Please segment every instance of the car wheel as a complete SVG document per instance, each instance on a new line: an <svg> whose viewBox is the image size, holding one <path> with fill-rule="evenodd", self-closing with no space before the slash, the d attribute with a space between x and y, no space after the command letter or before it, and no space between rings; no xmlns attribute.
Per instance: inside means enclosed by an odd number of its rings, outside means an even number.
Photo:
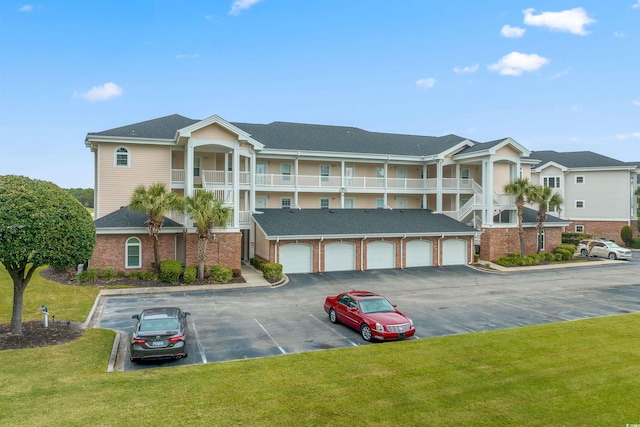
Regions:
<svg viewBox="0 0 640 427"><path fill-rule="evenodd" d="M372 335L371 329L367 324L363 324L360 330L362 338L366 341L371 341Z"/></svg>
<svg viewBox="0 0 640 427"><path fill-rule="evenodd" d="M612 253L609 254L609 259L614 260L618 259L617 258L616 254L612 252Z"/></svg>
<svg viewBox="0 0 640 427"><path fill-rule="evenodd" d="M583 256L587 256L587 251L586 249L582 249L581 251L581 255Z"/></svg>
<svg viewBox="0 0 640 427"><path fill-rule="evenodd" d="M333 322L334 324L338 323L337 315L334 309L332 307L329 312L329 320L330 320L332 324Z"/></svg>

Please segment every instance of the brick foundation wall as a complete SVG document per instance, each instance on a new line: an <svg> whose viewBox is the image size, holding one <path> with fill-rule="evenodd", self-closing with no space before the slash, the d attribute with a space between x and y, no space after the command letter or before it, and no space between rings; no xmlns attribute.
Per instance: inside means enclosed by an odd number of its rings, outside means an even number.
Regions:
<svg viewBox="0 0 640 427"><path fill-rule="evenodd" d="M585 233L594 235L594 237L602 237L614 241L619 245L624 246L624 242L622 242L620 235L621 228L626 225L630 225L636 238L639 234L637 221L631 221L631 225L626 222L628 221L571 221L571 225L567 231L575 232L575 225L580 225L584 226L584 231Z"/></svg>
<svg viewBox="0 0 640 427"><path fill-rule="evenodd" d="M210 239L207 248L207 255L205 265L209 266L218 265L222 265L231 269L241 269L241 253L242 235L237 231L232 233L216 233L215 238ZM198 238L196 233L187 234L186 266L197 266L197 244Z"/></svg>
<svg viewBox="0 0 640 427"><path fill-rule="evenodd" d="M154 260L152 235L146 234L122 235L103 235L101 234L96 236L96 244L90 262L90 266L101 267L113 267L115 271L123 271L150 270ZM142 245L141 250L142 257L141 264L141 268L126 268L125 255L126 257L126 241L131 237L136 237L140 239ZM176 244L175 245L176 234L161 234L159 237L160 244L159 249L160 260L172 259L176 258L175 250Z"/></svg>
<svg viewBox="0 0 640 427"><path fill-rule="evenodd" d="M520 241L517 227L509 228L482 228L480 251L480 259L485 260L494 261L498 258L512 252L520 253ZM545 235L545 252L553 252L557 246L561 244L562 240L562 229L558 227L549 227L544 229ZM524 228L525 253L528 254L536 253L537 249L537 233L536 228Z"/></svg>

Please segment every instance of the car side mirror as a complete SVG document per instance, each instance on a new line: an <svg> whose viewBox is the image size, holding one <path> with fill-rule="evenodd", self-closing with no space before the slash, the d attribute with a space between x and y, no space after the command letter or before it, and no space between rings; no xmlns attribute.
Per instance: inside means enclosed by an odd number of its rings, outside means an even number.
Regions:
<svg viewBox="0 0 640 427"><path fill-rule="evenodd" d="M136 314L131 317L134 319L135 319L139 320L140 318L141 317L137 314Z"/></svg>
<svg viewBox="0 0 640 427"><path fill-rule="evenodd" d="M189 312L184 312L184 317L191 315L191 313Z"/></svg>

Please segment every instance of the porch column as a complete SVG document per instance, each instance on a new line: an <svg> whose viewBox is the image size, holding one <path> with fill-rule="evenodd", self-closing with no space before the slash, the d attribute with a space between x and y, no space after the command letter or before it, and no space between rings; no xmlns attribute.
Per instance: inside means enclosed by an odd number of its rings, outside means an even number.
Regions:
<svg viewBox="0 0 640 427"><path fill-rule="evenodd" d="M299 171L299 159L296 157L294 161L294 207L297 208L299 207L299 203L298 199L299 195L298 190L299 181L298 183Z"/></svg>
<svg viewBox="0 0 640 427"><path fill-rule="evenodd" d="M232 155L232 178L233 200L233 228L239 228L239 217L240 201L239 180L240 158L240 151L239 144L236 144L233 150ZM225 180L227 175L227 171L225 171Z"/></svg>
<svg viewBox="0 0 640 427"><path fill-rule="evenodd" d="M439 159L437 163L437 175L436 180L437 178L436 193L436 212L442 212L443 202L442 198L443 198L443 159Z"/></svg>
<svg viewBox="0 0 640 427"><path fill-rule="evenodd" d="M492 225L493 223L493 158L490 156L482 160L482 177L483 199L482 220L483 224Z"/></svg>
<svg viewBox="0 0 640 427"><path fill-rule="evenodd" d="M194 193L194 178L193 174L194 162L194 149L193 142L190 137L185 148L184 164L185 172L185 187L184 192L186 196L192 197Z"/></svg>
<svg viewBox="0 0 640 427"><path fill-rule="evenodd" d="M456 165L457 190L456 195L456 210L459 210L461 206L460 207L460 202L461 182L461 178L462 180L460 169L460 165L458 162Z"/></svg>
<svg viewBox="0 0 640 427"><path fill-rule="evenodd" d="M250 209L252 212L256 210L255 207L255 196L256 190L255 192L256 178L256 153L252 149L251 153L250 168Z"/></svg>

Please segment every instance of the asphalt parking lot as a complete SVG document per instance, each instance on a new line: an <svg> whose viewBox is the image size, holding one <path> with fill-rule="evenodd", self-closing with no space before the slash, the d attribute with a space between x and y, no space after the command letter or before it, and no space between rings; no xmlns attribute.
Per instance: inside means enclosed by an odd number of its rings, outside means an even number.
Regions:
<svg viewBox="0 0 640 427"><path fill-rule="evenodd" d="M635 258L632 262L596 262L587 267L519 272L500 274L482 272L463 266L417 268L413 269L292 275L286 285L280 287L180 292L108 297L94 316L94 326L121 331L130 335L136 322L130 317L148 306L178 306L191 313L189 325L188 357L183 360L132 364L127 355L120 360L120 369L143 369L162 366L175 366L274 356L359 345L385 345L366 343L356 331L341 325L332 325L323 309L324 297L352 289L365 289L383 294L415 322L417 339L630 313L640 311L640 262Z"/></svg>

